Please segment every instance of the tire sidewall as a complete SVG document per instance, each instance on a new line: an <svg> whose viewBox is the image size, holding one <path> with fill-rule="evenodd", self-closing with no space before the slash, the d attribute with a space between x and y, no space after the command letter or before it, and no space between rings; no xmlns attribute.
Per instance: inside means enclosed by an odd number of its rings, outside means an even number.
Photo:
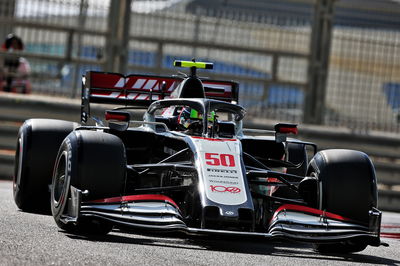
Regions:
<svg viewBox="0 0 400 266"><path fill-rule="evenodd" d="M13 184L13 192L14 200L18 208L24 211L36 213L50 213L50 197L49 186L52 181L52 175L55 161L60 145L66 136L79 125L73 122L61 120L49 119L30 119L25 121L19 130L17 140L17 148L15 158Z"/></svg>
<svg viewBox="0 0 400 266"><path fill-rule="evenodd" d="M68 201L71 196L71 186L83 191L88 190L90 195L100 191L100 194L105 193L109 190L115 192L111 196L116 196L117 191L120 192L119 185L124 185L125 175L120 174L119 181L111 179L107 176L109 186L102 185L97 192L95 187L102 183L100 181L102 171L112 173L113 169L112 165L116 166L116 160L125 171L126 166L125 149L121 140L115 136L103 132L76 130L68 135L64 140L59 150L54 168L51 189L51 209L53 217L59 228L71 233L84 234L107 234L111 229L113 225L102 221L96 221L94 224L92 218L79 217L77 223L73 224L65 224L62 220L62 216L68 213ZM108 148L107 141L110 141L112 146L123 154L124 159L120 161L114 157L109 157L103 158ZM61 190L57 188L58 176L64 171L66 177ZM106 160L113 160L109 164L105 163ZM97 164L97 159L105 159ZM93 199L85 195L85 200ZM59 162L65 160L64 165ZM96 174L90 174L92 170ZM62 201L57 200L62 197Z"/></svg>
<svg viewBox="0 0 400 266"><path fill-rule="evenodd" d="M77 155L77 143L75 134L71 132L63 142L58 153L54 169L51 188L51 211L55 221L62 229L65 224L61 220L63 214L65 214L67 203L68 205L68 199L70 196L70 187L75 185L77 176L77 164L78 160ZM59 182L57 174L59 173L63 171L65 172L65 179L60 195L56 195L57 191L57 182ZM65 165L62 164L61 160L65 160ZM63 167L63 165L65 169L59 169L59 167ZM62 200L58 200L58 198Z"/></svg>
<svg viewBox="0 0 400 266"><path fill-rule="evenodd" d="M29 145L27 136L31 134L31 126L27 123L20 128L17 139L17 148L14 161L15 163L14 169L13 184L13 192L14 200L17 206L21 209L23 208L23 200L22 198L25 192L24 189L24 185L30 180L24 180L24 175L25 177L28 165L27 150L29 149Z"/></svg>

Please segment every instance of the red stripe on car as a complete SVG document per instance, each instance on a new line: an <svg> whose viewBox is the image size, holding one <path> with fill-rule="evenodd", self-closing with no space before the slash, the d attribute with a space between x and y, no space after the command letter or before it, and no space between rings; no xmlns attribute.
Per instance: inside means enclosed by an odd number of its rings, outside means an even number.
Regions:
<svg viewBox="0 0 400 266"><path fill-rule="evenodd" d="M339 215L317 209L312 208L304 206L291 204L286 204L281 206L276 210L274 214L274 218L280 212L285 210L288 211L293 210L291 211L296 211L305 213L309 213L317 215L322 215L325 217L337 220L348 221L352 220Z"/></svg>
<svg viewBox="0 0 400 266"><path fill-rule="evenodd" d="M176 207L179 208L177 204L170 198L166 196L157 194L145 194L141 195L133 195L117 197L101 199L90 201L86 203L117 203L133 201L165 201L170 203Z"/></svg>

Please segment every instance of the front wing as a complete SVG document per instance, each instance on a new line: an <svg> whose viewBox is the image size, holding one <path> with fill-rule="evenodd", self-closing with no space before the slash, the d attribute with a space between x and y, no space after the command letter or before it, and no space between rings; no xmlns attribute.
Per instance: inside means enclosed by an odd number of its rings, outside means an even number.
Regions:
<svg viewBox="0 0 400 266"><path fill-rule="evenodd" d="M149 194L118 197L86 202L82 202L82 191L71 186L71 199L69 203L68 213L61 219L65 223L77 223L80 217L89 217L108 221L117 226L134 229L144 229L152 231L180 231L190 235L222 235L244 237L258 237L270 239L282 238L304 242L321 243L332 243L360 239L369 245L376 246L381 245L380 236L381 212L376 209L371 210L369 226L362 225L339 215L300 205L288 204L283 205L276 210L269 224L269 228L264 232L248 232L229 230L220 230L188 227L184 221L178 206L173 200L166 196Z"/></svg>

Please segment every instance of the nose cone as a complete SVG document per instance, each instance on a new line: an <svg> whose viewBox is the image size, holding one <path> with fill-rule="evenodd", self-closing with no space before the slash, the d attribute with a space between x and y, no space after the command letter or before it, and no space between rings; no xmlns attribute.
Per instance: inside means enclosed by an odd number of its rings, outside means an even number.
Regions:
<svg viewBox="0 0 400 266"><path fill-rule="evenodd" d="M243 230L253 231L254 227L254 210L249 208L239 208L236 206L223 206L207 206L203 208L203 217L202 228L206 229Z"/></svg>

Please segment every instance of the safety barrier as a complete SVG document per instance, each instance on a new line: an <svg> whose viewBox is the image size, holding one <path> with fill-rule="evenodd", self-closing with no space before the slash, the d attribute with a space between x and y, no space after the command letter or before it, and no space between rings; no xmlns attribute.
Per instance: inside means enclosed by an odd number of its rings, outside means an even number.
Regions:
<svg viewBox="0 0 400 266"><path fill-rule="evenodd" d="M310 141L317 143L320 149L333 148L343 148L360 150L368 154L373 160L377 173L379 188L379 198L380 208L384 210L396 211L400 211L400 191L394 190L400 186L400 138L393 135L361 135L348 129L343 129L303 125L299 125L299 139ZM80 118L80 102L75 99L48 97L33 95L24 95L6 94L4 93L0 95L0 179L11 179L13 174L14 160L14 153L17 133L24 120L31 118L46 118L61 119L78 122ZM252 119L249 116L246 120L245 127L260 129L273 129L274 121ZM101 116L105 106L97 105L92 110L93 113ZM141 119L142 112L138 111L134 113L134 119Z"/></svg>

